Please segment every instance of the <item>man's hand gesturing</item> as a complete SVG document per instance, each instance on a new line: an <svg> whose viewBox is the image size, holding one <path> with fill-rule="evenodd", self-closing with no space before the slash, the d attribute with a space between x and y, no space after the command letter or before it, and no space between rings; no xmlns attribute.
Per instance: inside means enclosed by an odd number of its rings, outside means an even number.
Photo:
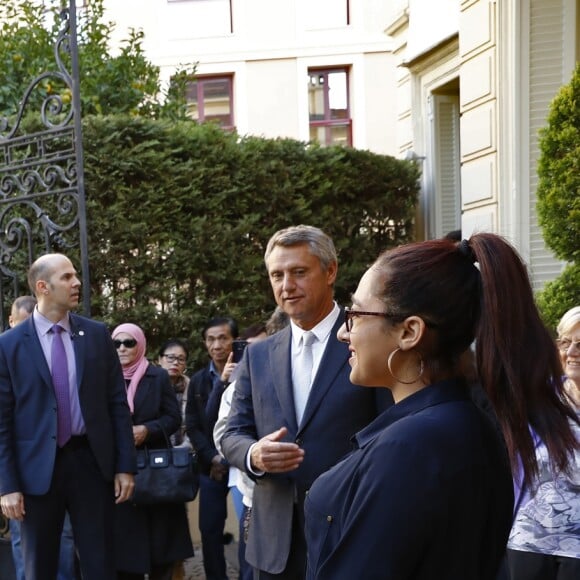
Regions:
<svg viewBox="0 0 580 580"><path fill-rule="evenodd" d="M282 427L259 440L253 447L251 453L251 463L253 470L271 473L281 473L291 471L297 469L302 462L304 457L304 451L295 443L281 441L287 435L288 431L286 427Z"/></svg>

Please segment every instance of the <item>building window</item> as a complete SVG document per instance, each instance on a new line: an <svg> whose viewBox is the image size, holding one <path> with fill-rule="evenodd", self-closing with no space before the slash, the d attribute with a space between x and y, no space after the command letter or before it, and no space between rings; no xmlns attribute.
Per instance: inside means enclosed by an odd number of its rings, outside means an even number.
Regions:
<svg viewBox="0 0 580 580"><path fill-rule="evenodd" d="M191 117L201 123L206 122L213 122L218 124L225 129L231 129L234 127L233 114L233 76L213 76L211 77L199 77L187 84L186 94L188 113Z"/></svg>
<svg viewBox="0 0 580 580"><path fill-rule="evenodd" d="M348 68L334 68L332 69L310 69L308 73L310 140L318 142L323 145L339 145L348 146L352 145L352 121L350 117L348 86Z"/></svg>

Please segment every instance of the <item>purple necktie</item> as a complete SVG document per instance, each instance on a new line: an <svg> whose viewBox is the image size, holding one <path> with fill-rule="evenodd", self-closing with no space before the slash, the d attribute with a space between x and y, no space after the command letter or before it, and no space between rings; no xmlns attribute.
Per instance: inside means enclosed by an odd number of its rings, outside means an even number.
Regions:
<svg viewBox="0 0 580 580"><path fill-rule="evenodd" d="M69 440L72 433L69 383L67 357L61 333L64 329L56 323L51 329L53 336L51 348L51 371L57 406L57 443L59 447L63 447Z"/></svg>

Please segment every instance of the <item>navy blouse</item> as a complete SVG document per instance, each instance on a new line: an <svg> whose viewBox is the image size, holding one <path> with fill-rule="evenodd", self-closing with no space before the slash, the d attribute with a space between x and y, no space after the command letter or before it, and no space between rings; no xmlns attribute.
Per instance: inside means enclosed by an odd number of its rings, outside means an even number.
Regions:
<svg viewBox="0 0 580 580"><path fill-rule="evenodd" d="M444 381L427 387L388 409L354 437L356 449L341 462L318 478L309 491L305 506L309 580L351 580L355 578L393 580L475 580L494 579L504 552L511 525L513 505L513 487L507 452L496 422L472 401L467 388L460 381Z"/></svg>

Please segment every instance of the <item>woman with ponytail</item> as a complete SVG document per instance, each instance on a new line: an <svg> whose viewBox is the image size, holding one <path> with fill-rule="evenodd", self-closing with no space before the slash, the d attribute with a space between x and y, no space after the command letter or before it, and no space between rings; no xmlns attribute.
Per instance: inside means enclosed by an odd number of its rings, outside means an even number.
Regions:
<svg viewBox="0 0 580 580"><path fill-rule="evenodd" d="M566 471L577 445L570 423L578 418L563 394L559 354L537 311L526 269L517 252L499 235L481 233L459 242L443 239L405 245L383 253L362 277L338 337L350 345L351 382L365 387L390 389L396 403L354 437L354 451L342 462L318 478L310 490L305 506L309 580L338 580L355 578L395 580L411 579L494 580L505 552L514 506L512 475L522 472L523 481L531 485L538 472L533 431L548 447L553 470ZM474 343L480 387L474 387L465 372L470 346Z"/></svg>

